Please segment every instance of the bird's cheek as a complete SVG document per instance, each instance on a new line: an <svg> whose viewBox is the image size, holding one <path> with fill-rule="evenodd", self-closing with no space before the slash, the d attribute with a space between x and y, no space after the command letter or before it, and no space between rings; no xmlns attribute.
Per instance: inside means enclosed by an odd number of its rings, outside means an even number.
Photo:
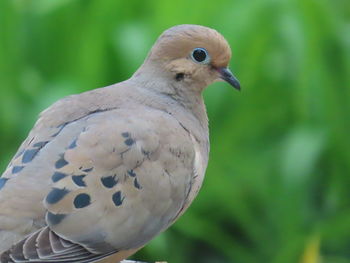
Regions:
<svg viewBox="0 0 350 263"><path fill-rule="evenodd" d="M195 69L192 64L194 63L188 63L190 62L186 59L176 59L178 60L173 60L166 64L166 69L171 72L182 73L183 73L186 75L191 75L193 74Z"/></svg>
<svg viewBox="0 0 350 263"><path fill-rule="evenodd" d="M200 77L202 81L203 81L208 85L212 84L212 83L217 81L218 78L217 73L212 70L208 67L203 67L202 69L201 67L200 74L201 75Z"/></svg>

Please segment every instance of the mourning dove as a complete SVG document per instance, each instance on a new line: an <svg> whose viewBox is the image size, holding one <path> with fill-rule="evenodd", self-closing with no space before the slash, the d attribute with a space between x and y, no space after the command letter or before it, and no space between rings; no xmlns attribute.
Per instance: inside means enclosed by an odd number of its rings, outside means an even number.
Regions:
<svg viewBox="0 0 350 263"><path fill-rule="evenodd" d="M158 234L170 226L189 206L201 187L208 160L209 145L208 134L208 122L202 92L207 85L223 79L239 90L239 83L227 67L231 56L231 49L223 36L213 29L196 25L179 25L166 30L157 40L143 64L130 79L110 86L67 97L58 101L44 111L10 163L0 179L0 263L13 262L118 262L132 255Z"/></svg>

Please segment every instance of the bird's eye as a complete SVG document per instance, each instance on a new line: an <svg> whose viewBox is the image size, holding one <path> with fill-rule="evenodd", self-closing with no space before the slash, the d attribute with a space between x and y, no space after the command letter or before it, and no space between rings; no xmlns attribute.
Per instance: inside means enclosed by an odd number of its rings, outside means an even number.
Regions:
<svg viewBox="0 0 350 263"><path fill-rule="evenodd" d="M210 57L206 49L202 48L196 48L192 51L191 56L192 60L196 62L196 63L207 64L210 62Z"/></svg>

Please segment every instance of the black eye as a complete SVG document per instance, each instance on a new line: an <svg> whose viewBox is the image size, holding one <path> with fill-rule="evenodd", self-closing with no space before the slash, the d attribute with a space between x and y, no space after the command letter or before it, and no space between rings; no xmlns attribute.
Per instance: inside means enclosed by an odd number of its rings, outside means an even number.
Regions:
<svg viewBox="0 0 350 263"><path fill-rule="evenodd" d="M209 63L210 59L210 58L206 49L202 48L196 48L192 51L191 56L191 57L195 62L205 64Z"/></svg>

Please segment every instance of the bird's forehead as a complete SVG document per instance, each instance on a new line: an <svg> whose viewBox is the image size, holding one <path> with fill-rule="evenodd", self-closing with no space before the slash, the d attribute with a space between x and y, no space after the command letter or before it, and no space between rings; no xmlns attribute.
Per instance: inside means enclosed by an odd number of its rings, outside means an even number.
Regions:
<svg viewBox="0 0 350 263"><path fill-rule="evenodd" d="M153 48L152 53L158 57L174 59L180 58L188 56L193 49L197 47L205 48L211 57L213 66L221 67L227 65L231 57L231 50L227 41L222 35L215 30L203 26L191 25L179 25L171 28L165 31L159 38Z"/></svg>

